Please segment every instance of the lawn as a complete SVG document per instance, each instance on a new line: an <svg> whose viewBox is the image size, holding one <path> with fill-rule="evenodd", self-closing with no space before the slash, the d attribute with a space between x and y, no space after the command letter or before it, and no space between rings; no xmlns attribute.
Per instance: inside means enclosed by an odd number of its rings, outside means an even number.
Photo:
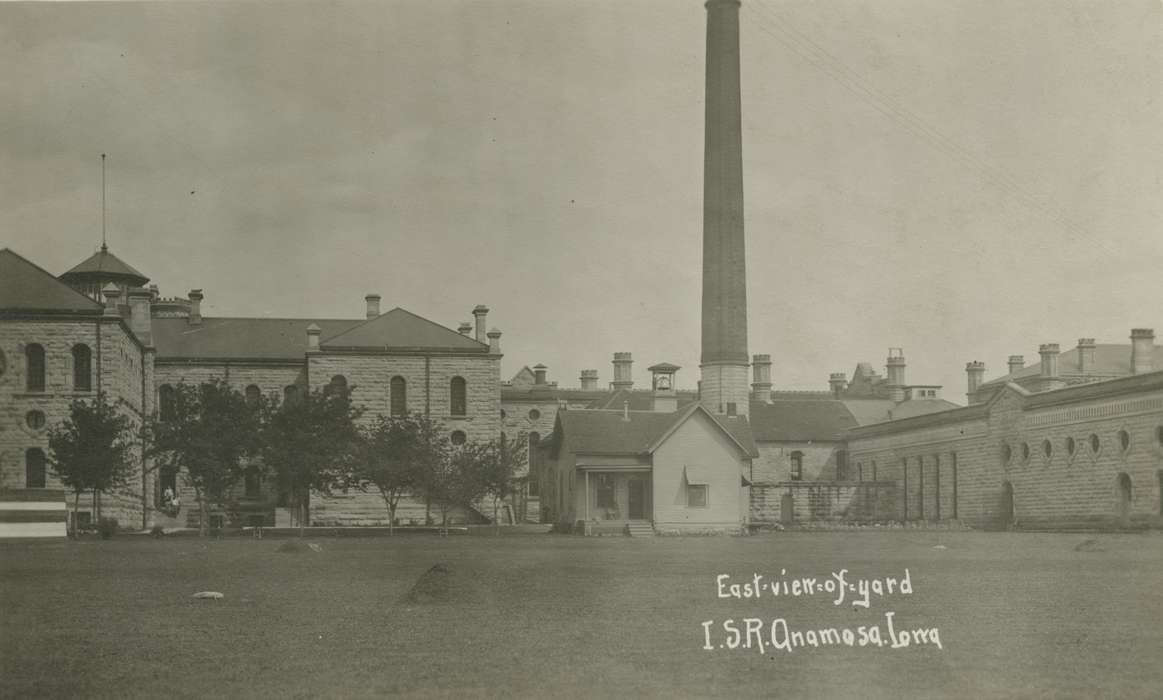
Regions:
<svg viewBox="0 0 1163 700"><path fill-rule="evenodd" d="M553 535L348 538L315 538L322 551L279 552L283 540L118 537L110 541L0 544L0 697L251 697L492 696L557 698L617 695L691 697L1159 697L1163 682L1163 535L1089 535L897 531L879 532L778 533L743 538L585 538ZM764 584L814 576L820 584L847 568L846 581L902 578L907 567L913 593L874 595L867 610L829 594L718 598L717 575L730 574L726 589L762 573ZM938 628L942 649L927 643L757 649L770 641L771 620L783 618L791 630L885 627L885 612L893 612L896 629ZM763 631L733 650L722 620L762 619ZM439 597L444 582L448 600L409 601L414 585L438 562L451 573L420 586ZM222 600L194 600L191 593L220 590Z"/></svg>

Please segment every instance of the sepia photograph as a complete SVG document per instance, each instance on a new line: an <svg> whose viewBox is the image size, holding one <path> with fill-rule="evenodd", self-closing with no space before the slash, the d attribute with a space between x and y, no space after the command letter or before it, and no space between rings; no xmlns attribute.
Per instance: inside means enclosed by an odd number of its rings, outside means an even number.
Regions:
<svg viewBox="0 0 1163 700"><path fill-rule="evenodd" d="M1163 0L148 0L0 2L0 698L1140 698L1163 697L1163 339L1163 76Z"/></svg>

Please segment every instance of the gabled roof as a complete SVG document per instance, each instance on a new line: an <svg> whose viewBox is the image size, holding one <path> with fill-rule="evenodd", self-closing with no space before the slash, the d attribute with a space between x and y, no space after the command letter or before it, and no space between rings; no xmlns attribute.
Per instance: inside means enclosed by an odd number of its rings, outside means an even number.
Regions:
<svg viewBox="0 0 1163 700"><path fill-rule="evenodd" d="M1059 377L1067 380L1072 377L1084 377L1111 378L1131 375L1131 344L1097 344L1094 349L1094 364L1084 373L1078 369L1078 347L1060 353L1058 360ZM1005 383L1040 376L1041 370L1041 362L1037 362L1012 373L994 379L984 383L979 388L991 388ZM1152 358L1154 367L1163 367L1163 345L1154 345Z"/></svg>
<svg viewBox="0 0 1163 700"><path fill-rule="evenodd" d="M2 248L0 252L0 310L33 313L75 313L98 314L102 312L102 305L76 291L48 272L8 248Z"/></svg>
<svg viewBox="0 0 1163 700"><path fill-rule="evenodd" d="M398 307L388 312L329 337L325 333L320 345L323 350L355 349L368 350L431 350L455 352L488 353L488 345Z"/></svg>
<svg viewBox="0 0 1163 700"><path fill-rule="evenodd" d="M307 327L312 323L320 325L323 335L337 335L362 322L357 320L334 320L204 317L200 324L191 325L186 318L156 318L152 320L153 341L156 348L158 360L224 360L228 359L269 361L278 360L303 362L307 351Z"/></svg>
<svg viewBox="0 0 1163 700"><path fill-rule="evenodd" d="M126 263L103 247L85 260L60 276L63 281L71 277L81 278L88 277L121 277L134 286L140 286L149 281L147 277Z"/></svg>
<svg viewBox="0 0 1163 700"><path fill-rule="evenodd" d="M775 400L771 404L753 400L750 405L750 421L756 440L760 442L783 441L841 441L847 429L859 424L842 400L810 400Z"/></svg>
<svg viewBox="0 0 1163 700"><path fill-rule="evenodd" d="M696 412L702 411L747 455L754 457L757 453L747 420L742 417L714 416L697 403L673 413L646 411L629 411L630 420L624 420L624 411L590 410L559 411L557 415L555 431L560 433L567 449L575 454L642 455L652 453L680 425Z"/></svg>
<svg viewBox="0 0 1163 700"><path fill-rule="evenodd" d="M623 410L625 402L629 402L629 410L634 411L650 411L653 406L653 392L649 390L621 390L607 391L597 397L587 408L602 410L607 409ZM680 408L697 401L697 396L695 392L687 390L681 390L677 393L677 402Z"/></svg>

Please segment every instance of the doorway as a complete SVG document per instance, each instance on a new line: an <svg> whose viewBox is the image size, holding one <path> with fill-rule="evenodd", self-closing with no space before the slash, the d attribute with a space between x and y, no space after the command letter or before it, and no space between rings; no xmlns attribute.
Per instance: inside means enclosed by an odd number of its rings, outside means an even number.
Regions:
<svg viewBox="0 0 1163 700"><path fill-rule="evenodd" d="M645 510L645 481L639 478L631 478L628 482L628 517L632 520L641 520L646 519Z"/></svg>
<svg viewBox="0 0 1163 700"><path fill-rule="evenodd" d="M1003 483L1001 498L1000 519L1003 528L1008 528L1013 525L1015 518L1014 491L1011 483L1007 481Z"/></svg>
<svg viewBox="0 0 1163 700"><path fill-rule="evenodd" d="M1132 483L1130 477L1125 473L1119 473L1116 480L1117 484L1116 495L1116 515L1121 523L1125 523L1129 521L1131 511L1132 497Z"/></svg>

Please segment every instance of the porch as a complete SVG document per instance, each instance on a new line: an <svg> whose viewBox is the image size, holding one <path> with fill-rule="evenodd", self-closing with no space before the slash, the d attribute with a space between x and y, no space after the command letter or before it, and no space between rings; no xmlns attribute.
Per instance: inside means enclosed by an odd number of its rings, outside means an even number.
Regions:
<svg viewBox="0 0 1163 700"><path fill-rule="evenodd" d="M631 467L617 468L603 465L599 468L588 468L578 465L583 477L583 502L580 510L583 534L621 534L642 535L653 534L653 500L651 470L638 465Z"/></svg>

